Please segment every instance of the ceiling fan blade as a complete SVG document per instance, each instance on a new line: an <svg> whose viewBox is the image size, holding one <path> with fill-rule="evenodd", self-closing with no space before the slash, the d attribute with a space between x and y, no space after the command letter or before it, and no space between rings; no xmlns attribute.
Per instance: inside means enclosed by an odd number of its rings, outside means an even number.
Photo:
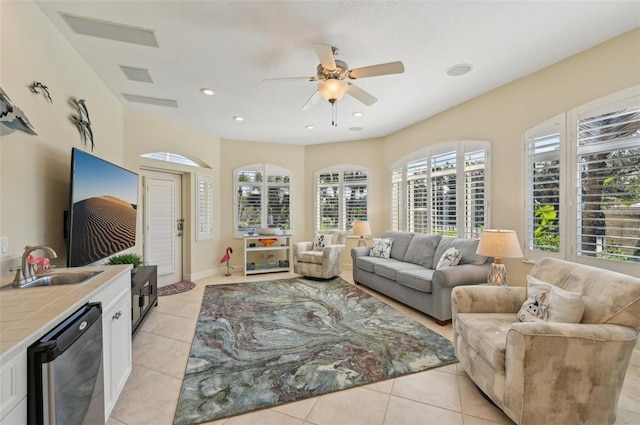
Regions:
<svg viewBox="0 0 640 425"><path fill-rule="evenodd" d="M317 55L323 68L329 71L333 71L336 70L336 64L334 55L332 47L327 45L314 43L313 45L315 49Z"/></svg>
<svg viewBox="0 0 640 425"><path fill-rule="evenodd" d="M401 73L405 72L404 71L404 66L401 61L392 62L364 67L354 69L349 71L349 78L354 79L385 75Z"/></svg>
<svg viewBox="0 0 640 425"><path fill-rule="evenodd" d="M281 78L263 79L263 82L280 82L299 81L316 81L319 79L316 77L290 77L288 78Z"/></svg>
<svg viewBox="0 0 640 425"><path fill-rule="evenodd" d="M315 106L322 97L321 93L317 90L315 92L308 100L303 106L302 109L303 111L308 110Z"/></svg>
<svg viewBox="0 0 640 425"><path fill-rule="evenodd" d="M377 98L367 92L359 87L351 83L348 83L348 88L347 93L359 101L367 106L370 106L377 102Z"/></svg>

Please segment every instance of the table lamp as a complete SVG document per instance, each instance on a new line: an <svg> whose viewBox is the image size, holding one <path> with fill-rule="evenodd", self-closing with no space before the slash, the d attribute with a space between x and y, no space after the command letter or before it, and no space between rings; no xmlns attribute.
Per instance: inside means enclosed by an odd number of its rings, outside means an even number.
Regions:
<svg viewBox="0 0 640 425"><path fill-rule="evenodd" d="M358 242L358 247L363 247L367 245L364 239L364 235L371 235L372 231L369 222L365 221L353 221L352 234L361 236Z"/></svg>
<svg viewBox="0 0 640 425"><path fill-rule="evenodd" d="M477 254L487 256L494 257L494 262L492 263L488 277L488 283L492 285L498 285L507 286L508 280L506 268L500 259L505 258L519 258L523 256L515 231L511 230L491 229L485 229L482 233L477 250Z"/></svg>

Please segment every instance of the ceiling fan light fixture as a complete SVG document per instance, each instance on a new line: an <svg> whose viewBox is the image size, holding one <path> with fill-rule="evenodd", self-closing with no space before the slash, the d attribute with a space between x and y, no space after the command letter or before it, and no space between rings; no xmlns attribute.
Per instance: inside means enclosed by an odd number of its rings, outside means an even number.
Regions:
<svg viewBox="0 0 640 425"><path fill-rule="evenodd" d="M328 80L323 80L318 83L318 91L323 95L324 99L330 102L340 100L344 95L347 90L348 86L347 82L341 80L335 79L326 79Z"/></svg>

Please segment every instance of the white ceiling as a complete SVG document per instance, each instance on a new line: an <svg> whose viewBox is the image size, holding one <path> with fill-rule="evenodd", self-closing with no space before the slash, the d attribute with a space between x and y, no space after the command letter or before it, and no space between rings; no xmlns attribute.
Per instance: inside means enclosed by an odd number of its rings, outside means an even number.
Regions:
<svg viewBox="0 0 640 425"><path fill-rule="evenodd" d="M39 7L123 104L223 138L304 145L380 137L393 133L481 94L543 68L618 35L640 26L640 1L238 1L71 1L35 0ZM300 110L316 89L315 81L264 83L267 78L315 76L318 61L312 43L321 43L339 47L339 58L353 68L399 60L404 63L405 73L356 80L357 85L379 99L368 108L348 95L338 102L338 127L331 127L331 105L323 100L309 111ZM59 12L153 30L160 47L156 48L76 34L62 18ZM176 100L179 108L130 103L122 93ZM133 82L127 79L119 65L148 69L154 83ZM464 76L448 77L445 70L458 63L470 63L474 69ZM205 96L198 91L205 86L217 90L216 96ZM244 116L244 122L233 121L233 116ZM362 117L351 116L356 111L364 112Z"/></svg>

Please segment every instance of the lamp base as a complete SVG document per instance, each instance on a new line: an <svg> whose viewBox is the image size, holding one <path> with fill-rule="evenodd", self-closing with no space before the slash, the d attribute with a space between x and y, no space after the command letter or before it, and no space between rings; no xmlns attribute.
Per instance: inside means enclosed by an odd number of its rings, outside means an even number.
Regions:
<svg viewBox="0 0 640 425"><path fill-rule="evenodd" d="M491 264L490 271L488 277L488 282L490 285L503 286L508 286L508 280L506 268L504 264L500 263L495 263L495 262Z"/></svg>
<svg viewBox="0 0 640 425"><path fill-rule="evenodd" d="M366 247L366 243L364 238L362 237L364 236L361 236L358 242L358 247Z"/></svg>

